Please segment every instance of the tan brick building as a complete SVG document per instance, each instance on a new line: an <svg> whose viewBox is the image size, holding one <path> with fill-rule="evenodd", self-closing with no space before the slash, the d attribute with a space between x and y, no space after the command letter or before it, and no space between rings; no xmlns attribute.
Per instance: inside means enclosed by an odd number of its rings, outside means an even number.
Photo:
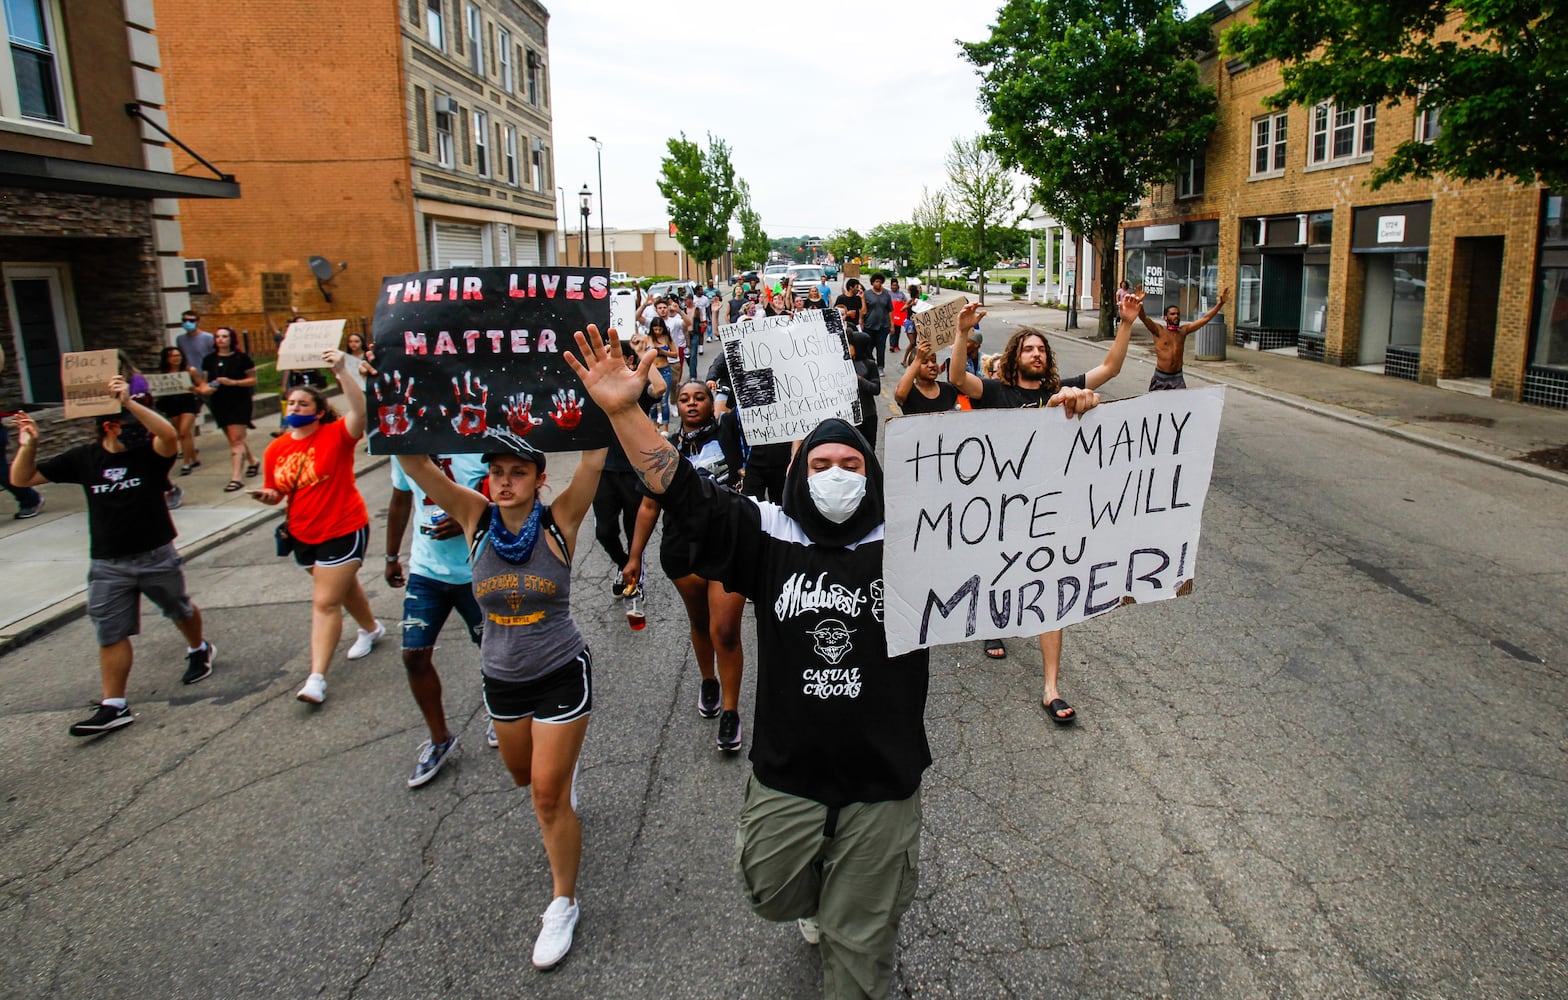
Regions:
<svg viewBox="0 0 1568 1000"><path fill-rule="evenodd" d="M1420 119L1412 106L1341 108L1325 105L1268 111L1262 102L1281 87L1278 64L1251 66L1211 54L1200 69L1217 91L1221 121L1201 159L1185 165L1175 184L1156 186L1122 234L1124 275L1150 290L1148 312L1155 316L1168 302L1180 305L1185 318L1207 309L1222 286L1233 289L1226 317L1234 344L1295 351L1304 359L1380 371L1391 376L1483 392L1501 398L1568 407L1568 269L1568 244L1562 240L1561 200L1540 188L1503 181L1410 180L1371 191L1368 176L1400 141L1435 136L1441 114ZM1251 17L1250 6L1211 8L1217 34Z"/></svg>
<svg viewBox="0 0 1568 1000"><path fill-rule="evenodd" d="M633 278L661 275L685 279L707 278L709 271L707 266L691 257L674 236L670 236L667 229L606 230L602 252L600 234L594 229L586 241L586 257L582 256L579 232L573 231L566 234L563 262L575 264L586 259L587 266L602 267L625 273ZM711 264L714 280L726 279L734 269L727 255Z"/></svg>
<svg viewBox="0 0 1568 1000"><path fill-rule="evenodd" d="M246 198L232 205L185 207L185 256L202 260L207 284L192 298L208 329L221 322L252 331L253 352L272 353L267 321L278 324L292 308L311 318L344 317L353 329L371 316L381 277L432 267L554 263L557 252L546 8L531 0L346 0L329 6L294 0L160 1L162 46L178 132L222 168L246 170Z"/></svg>

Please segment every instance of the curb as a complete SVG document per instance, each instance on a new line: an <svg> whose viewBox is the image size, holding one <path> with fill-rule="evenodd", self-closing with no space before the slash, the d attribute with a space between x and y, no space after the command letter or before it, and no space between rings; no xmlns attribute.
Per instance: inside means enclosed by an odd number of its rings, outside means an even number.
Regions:
<svg viewBox="0 0 1568 1000"><path fill-rule="evenodd" d="M85 590L42 610L19 622L15 633L0 636L0 657L9 654L71 622L86 615ZM263 523L280 518L284 512L277 508L262 508L223 529L202 537L179 549L182 561L186 563L236 538ZM391 458L386 455L369 455L370 461L355 469L356 478L387 464Z"/></svg>

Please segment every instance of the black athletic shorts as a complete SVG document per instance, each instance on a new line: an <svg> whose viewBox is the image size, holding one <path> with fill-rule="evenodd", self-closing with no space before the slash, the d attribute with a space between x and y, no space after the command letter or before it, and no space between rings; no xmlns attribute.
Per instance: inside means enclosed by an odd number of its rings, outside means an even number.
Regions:
<svg viewBox="0 0 1568 1000"><path fill-rule="evenodd" d="M487 711L494 721L513 722L532 717L536 722L556 724L568 723L589 715L592 709L591 651L586 646L579 654L563 666L535 680L524 682L504 681L487 675L483 676L483 690Z"/></svg>
<svg viewBox="0 0 1568 1000"><path fill-rule="evenodd" d="M368 545L368 525L356 531L315 544L304 543L295 538L293 545L293 553L297 564L303 567L319 566L324 567L340 566L355 561L363 561Z"/></svg>

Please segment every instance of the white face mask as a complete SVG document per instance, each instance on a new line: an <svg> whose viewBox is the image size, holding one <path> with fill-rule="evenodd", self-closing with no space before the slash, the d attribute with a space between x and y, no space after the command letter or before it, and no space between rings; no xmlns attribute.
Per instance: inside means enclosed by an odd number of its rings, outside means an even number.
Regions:
<svg viewBox="0 0 1568 1000"><path fill-rule="evenodd" d="M866 493L867 484L865 475L852 472L837 466L832 466L807 478L808 492L818 511L835 524L842 524L855 513Z"/></svg>

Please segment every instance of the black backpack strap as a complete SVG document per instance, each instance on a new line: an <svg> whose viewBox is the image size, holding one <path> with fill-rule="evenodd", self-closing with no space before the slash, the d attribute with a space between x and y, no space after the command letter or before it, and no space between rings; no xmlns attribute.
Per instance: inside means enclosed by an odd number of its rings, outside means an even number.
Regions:
<svg viewBox="0 0 1568 1000"><path fill-rule="evenodd" d="M475 532L469 547L469 561L471 566L475 561L487 539L491 520L491 516L488 512ZM490 509L494 509L493 503Z"/></svg>
<svg viewBox="0 0 1568 1000"><path fill-rule="evenodd" d="M565 555L565 562L569 567L572 562L573 556L571 550L553 517L553 513L550 507L546 506L543 512L542 520L544 525Z"/></svg>

